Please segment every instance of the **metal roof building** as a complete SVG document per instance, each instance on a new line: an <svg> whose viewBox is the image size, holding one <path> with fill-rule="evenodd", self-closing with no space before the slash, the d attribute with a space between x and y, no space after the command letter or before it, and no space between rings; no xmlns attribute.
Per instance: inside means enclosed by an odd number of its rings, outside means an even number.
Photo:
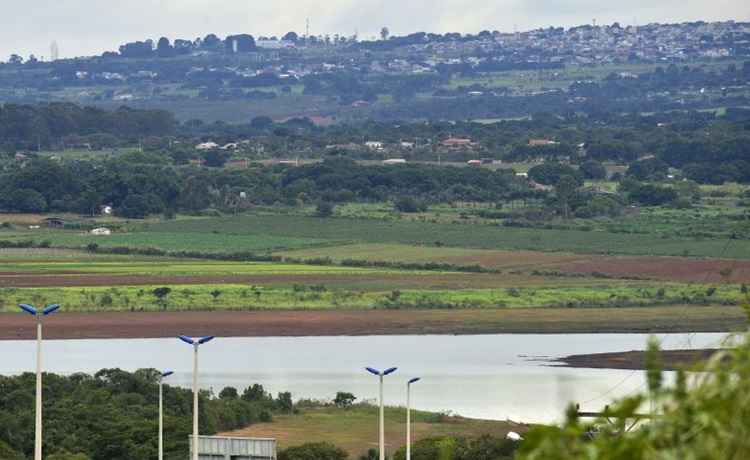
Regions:
<svg viewBox="0 0 750 460"><path fill-rule="evenodd" d="M211 436L200 436L198 444L198 452L200 460L276 460L276 439L250 438L223 437ZM193 441L192 436L190 436L190 450L192 455Z"/></svg>

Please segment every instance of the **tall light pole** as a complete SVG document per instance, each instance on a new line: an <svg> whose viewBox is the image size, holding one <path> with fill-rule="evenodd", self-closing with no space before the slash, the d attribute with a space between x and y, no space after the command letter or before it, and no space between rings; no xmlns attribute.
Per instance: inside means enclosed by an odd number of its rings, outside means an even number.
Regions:
<svg viewBox="0 0 750 460"><path fill-rule="evenodd" d="M163 460L163 382L165 378L173 374L175 372L169 371L160 374L159 385L159 427L158 450L158 460Z"/></svg>
<svg viewBox="0 0 750 460"><path fill-rule="evenodd" d="M42 328L43 318L53 313L61 307L56 304L50 304L39 310L33 306L28 304L19 304L19 307L24 311L36 317L37 321L36 382L36 397L35 420L35 460L42 460Z"/></svg>
<svg viewBox="0 0 750 460"><path fill-rule="evenodd" d="M366 370L370 373L379 377L379 455L379 460L385 460L385 447L384 424L384 377L396 371L396 367L389 368L382 372L376 369L367 366Z"/></svg>
<svg viewBox="0 0 750 460"><path fill-rule="evenodd" d="M185 336L179 336L179 339L188 344L193 346L194 350L193 388L193 449L192 456L193 460L198 460L198 442L199 444L198 415L198 352L199 346L208 342L214 339L213 335L195 339Z"/></svg>
<svg viewBox="0 0 750 460"><path fill-rule="evenodd" d="M407 382L407 425L406 448L406 460L411 460L411 420L410 416L411 408L410 396L411 390L411 385L422 379L418 378L413 378Z"/></svg>

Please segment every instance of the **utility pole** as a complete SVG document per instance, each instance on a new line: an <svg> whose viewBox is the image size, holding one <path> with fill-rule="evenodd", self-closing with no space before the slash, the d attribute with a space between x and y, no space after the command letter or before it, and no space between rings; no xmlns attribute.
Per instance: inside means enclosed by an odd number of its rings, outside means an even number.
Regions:
<svg viewBox="0 0 750 460"><path fill-rule="evenodd" d="M411 460L411 416L410 418L411 410L411 400L410 396L411 390L411 385L422 379L419 378L414 378L409 380L407 384L407 426L406 449L407 447L406 456L406 460Z"/></svg>
<svg viewBox="0 0 750 460"><path fill-rule="evenodd" d="M158 449L158 460L163 460L163 380L174 373L172 371L162 372L159 381L159 426Z"/></svg>
<svg viewBox="0 0 750 460"><path fill-rule="evenodd" d="M379 406L379 460L385 460L385 447L384 424L384 377L396 371L398 368L393 367L381 372L378 370L367 366L366 370L372 374L379 377L379 399L380 397Z"/></svg>
<svg viewBox="0 0 750 460"><path fill-rule="evenodd" d="M46 305L43 309L39 310L33 306L28 304L20 304L19 308L35 317L37 321L36 373L36 390L35 413L35 447L34 460L42 460L42 431L43 427L42 420L42 347L43 333L42 328L43 318L57 311L61 307L56 304Z"/></svg>
<svg viewBox="0 0 750 460"><path fill-rule="evenodd" d="M198 377L198 356L199 346L208 342L215 338L212 336L208 336L197 339L195 339L185 336L179 336L178 338L182 341L192 346L194 350L193 377L193 427L192 460L199 460L198 450L199 448L199 426L198 422L199 418L198 406L199 400Z"/></svg>

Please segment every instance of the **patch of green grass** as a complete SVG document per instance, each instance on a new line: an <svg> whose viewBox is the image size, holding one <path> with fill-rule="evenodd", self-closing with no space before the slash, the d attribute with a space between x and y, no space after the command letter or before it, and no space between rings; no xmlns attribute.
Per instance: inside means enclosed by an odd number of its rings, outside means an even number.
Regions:
<svg viewBox="0 0 750 460"><path fill-rule="evenodd" d="M588 259L588 257L579 255L562 253L549 253L522 251L511 251L448 247L422 246L417 245L365 243L321 248L313 248L284 251L275 254L300 259L313 259L327 257L334 261L339 262L346 259L355 260L414 263L427 263L431 262L461 265L470 265L479 264L486 267L509 269L514 269L554 267L561 263Z"/></svg>
<svg viewBox="0 0 750 460"><path fill-rule="evenodd" d="M257 424L228 434L232 436L269 437L277 439L281 449L312 442L329 442L345 450L355 457L366 452L370 448L377 447L378 427L378 407L366 405L357 405L347 409L343 409L332 407L302 408L299 414L275 416L273 422ZM468 419L441 414L412 410L412 433L414 441L429 437L449 436L476 437L486 434L501 436L511 430L525 433L526 427L511 422ZM385 411L386 438L389 446L389 452L393 452L405 443L405 431L406 414L404 408L387 407Z"/></svg>
<svg viewBox="0 0 750 460"><path fill-rule="evenodd" d="M280 237L305 240L323 238L331 242L390 243L432 245L487 249L558 251L581 253L605 253L631 255L664 255L737 258L742 259L750 258L750 244L743 240L737 240L730 251L725 251L729 239L721 238L692 238L676 236L670 232L658 234L635 234L594 231L512 228L492 225L439 223L404 220L362 220L339 218L326 219L310 217L285 215L243 215L237 216L156 224L151 227L153 231L164 235L188 233L194 238L201 233L208 239L209 235L218 234L229 239L233 235L243 235L252 241L252 235L274 235L274 239Z"/></svg>
<svg viewBox="0 0 750 460"><path fill-rule="evenodd" d="M70 231L59 231L42 229L34 231L12 232L0 232L0 239L11 240L31 240L37 243L47 241L56 246L79 248L93 243L105 247L155 248L170 251L187 251L223 253L244 251L255 252L268 252L274 250L309 247L324 244L332 244L327 240L316 237L298 237L257 233L228 233L216 229L206 232L200 231L200 222L208 222L205 220L173 221L174 229L167 231L140 231L129 233L115 233L110 236L94 236L85 233Z"/></svg>
<svg viewBox="0 0 750 460"><path fill-rule="evenodd" d="M218 284L147 286L35 288L0 288L0 311L15 311L15 304L26 302L39 304L54 302L65 306L65 311L137 311L242 310L290 310L313 309L318 310L341 309L359 310L380 309L480 309L546 307L613 307L667 305L695 303L700 305L737 304L745 298L737 286L722 286L717 288L694 284L646 284L608 285L528 287L493 289L424 289L379 291L371 290L331 289L322 284L287 287L254 286L233 284ZM158 286L172 289L165 303L160 303L153 293Z"/></svg>

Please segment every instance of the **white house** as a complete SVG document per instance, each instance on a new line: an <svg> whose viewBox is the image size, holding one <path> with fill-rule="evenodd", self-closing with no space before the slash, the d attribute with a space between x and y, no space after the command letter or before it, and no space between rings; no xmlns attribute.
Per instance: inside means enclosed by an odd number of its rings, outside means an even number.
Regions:
<svg viewBox="0 0 750 460"><path fill-rule="evenodd" d="M195 147L196 150L212 150L220 147L217 143L213 142L205 142L197 145Z"/></svg>

